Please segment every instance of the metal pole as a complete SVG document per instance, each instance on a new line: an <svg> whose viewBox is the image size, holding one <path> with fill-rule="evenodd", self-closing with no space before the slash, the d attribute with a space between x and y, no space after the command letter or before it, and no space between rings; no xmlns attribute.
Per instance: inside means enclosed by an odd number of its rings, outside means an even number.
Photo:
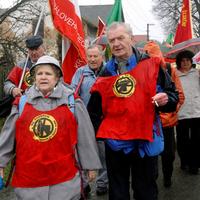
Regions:
<svg viewBox="0 0 200 200"><path fill-rule="evenodd" d="M154 25L156 24L151 24L147 23L147 41L151 40L150 39L149 32L149 27L150 25Z"/></svg>
<svg viewBox="0 0 200 200"><path fill-rule="evenodd" d="M37 35L38 30L43 16L46 5L44 5L41 11L37 24L34 32L34 36ZM22 73L18 87L19 88L21 88L23 80L26 70L27 64L29 59L29 55L27 55L23 69Z"/></svg>

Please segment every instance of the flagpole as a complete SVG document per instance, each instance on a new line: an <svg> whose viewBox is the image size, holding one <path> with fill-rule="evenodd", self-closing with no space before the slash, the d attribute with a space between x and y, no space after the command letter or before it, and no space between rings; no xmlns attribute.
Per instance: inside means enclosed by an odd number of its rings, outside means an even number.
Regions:
<svg viewBox="0 0 200 200"><path fill-rule="evenodd" d="M22 86L22 84L26 70L27 64L29 59L29 55L27 55L23 69L22 73L18 87L19 88L23 87ZM44 13L45 7L45 5L44 5L41 11L37 24L34 32L34 36L37 35L40 24Z"/></svg>

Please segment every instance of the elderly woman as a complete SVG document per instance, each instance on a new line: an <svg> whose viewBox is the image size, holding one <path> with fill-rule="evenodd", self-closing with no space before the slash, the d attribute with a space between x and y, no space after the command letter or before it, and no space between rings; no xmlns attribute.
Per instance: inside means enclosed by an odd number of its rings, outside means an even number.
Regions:
<svg viewBox="0 0 200 200"><path fill-rule="evenodd" d="M25 94L25 100L20 99L16 99L13 106L12 111L5 124L0 135L0 174L3 175L3 170L16 151L16 163L12 180L12 185L16 193L17 199L30 200L28 199L41 200L75 200L80 198L81 188L81 180L79 170L79 166L84 169L88 170L88 176L90 180L95 179L95 169L101 168L101 164L98 157L94 131L86 109L81 99L73 99L73 90L68 86L63 84L59 79L62 75L62 71L58 61L52 57L48 56L42 56L30 70L34 77L35 83Z"/></svg>
<svg viewBox="0 0 200 200"><path fill-rule="evenodd" d="M185 96L185 101L180 110L178 114L178 120L179 118L178 124L176 129L177 133L177 148L181 163L181 169L184 170L189 167L189 172L192 174L198 174L199 162L199 154L200 150L199 146L200 142L200 125L199 127L200 121L200 79L199 70L195 68L195 67L192 63L192 57L195 55L190 51L186 50L179 53L176 58L177 69L177 73L179 77L182 84L183 89Z"/></svg>

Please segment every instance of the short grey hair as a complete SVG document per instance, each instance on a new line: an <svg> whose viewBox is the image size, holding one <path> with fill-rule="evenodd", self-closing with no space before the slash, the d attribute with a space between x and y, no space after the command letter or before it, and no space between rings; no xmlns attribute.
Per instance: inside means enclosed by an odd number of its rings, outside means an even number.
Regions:
<svg viewBox="0 0 200 200"><path fill-rule="evenodd" d="M86 52L87 51L91 49L97 48L99 51L100 55L104 56L102 55L104 55L103 47L100 45L96 44L92 44L90 45L86 48Z"/></svg>
<svg viewBox="0 0 200 200"><path fill-rule="evenodd" d="M119 27L124 27L124 28L129 35L132 36L133 34L132 29L130 25L130 24L122 22L114 22L110 24L106 29L106 35L107 37L110 30L114 30L118 28Z"/></svg>

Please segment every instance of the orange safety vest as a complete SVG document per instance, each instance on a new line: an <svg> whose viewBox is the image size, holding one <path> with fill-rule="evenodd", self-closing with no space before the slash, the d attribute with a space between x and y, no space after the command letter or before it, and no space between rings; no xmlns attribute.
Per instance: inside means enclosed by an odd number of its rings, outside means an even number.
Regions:
<svg viewBox="0 0 200 200"><path fill-rule="evenodd" d="M160 117L162 122L162 126L165 127L173 127L177 125L178 119L178 112L180 108L184 102L185 98L181 82L176 72L176 68L169 66L171 69L171 73L170 73L172 81L174 82L177 90L178 90L179 96L179 100L176 111L174 112L166 113L160 112Z"/></svg>
<svg viewBox="0 0 200 200"><path fill-rule="evenodd" d="M38 187L56 184L72 179L77 172L77 169L74 149L77 142L77 124L75 118L72 113L66 105L63 105L49 111L41 111L37 110L30 104L26 103L23 111L16 123L16 163L12 182L12 186L17 187Z"/></svg>
<svg viewBox="0 0 200 200"><path fill-rule="evenodd" d="M126 140L139 139L153 141L153 125L155 114L155 107L152 102L152 98L156 93L156 86L160 62L160 58L151 58L142 61L134 68L130 71L126 73L116 76L108 77L104 77L98 78L96 82L91 89L91 92L99 92L102 98L102 102L103 120L101 124L97 133L97 138L106 138L120 140Z"/></svg>

